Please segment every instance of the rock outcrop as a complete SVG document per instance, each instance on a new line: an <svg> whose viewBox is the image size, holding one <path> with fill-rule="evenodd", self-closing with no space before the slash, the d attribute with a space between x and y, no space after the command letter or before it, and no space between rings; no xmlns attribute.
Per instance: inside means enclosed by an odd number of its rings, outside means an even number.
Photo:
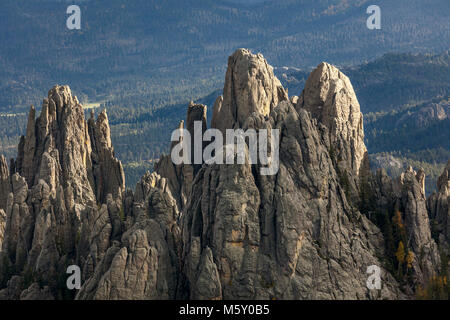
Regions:
<svg viewBox="0 0 450 320"><path fill-rule="evenodd" d="M115 158L114 151L111 142L108 118L105 109L99 115L95 122L93 112L88 122L89 133L92 145L91 159L92 158L93 173L96 191L96 198L103 203L105 202L108 195L111 194L114 198L120 202L122 194L125 190L125 178L123 169L120 161Z"/></svg>
<svg viewBox="0 0 450 320"><path fill-rule="evenodd" d="M11 191L10 176L10 174L6 160L3 155L0 155L0 209L6 210L7 200L8 196Z"/></svg>
<svg viewBox="0 0 450 320"><path fill-rule="evenodd" d="M2 246L5 234L6 224L6 217L7 219L5 212L0 207L0 254L2 250Z"/></svg>
<svg viewBox="0 0 450 320"><path fill-rule="evenodd" d="M360 111L360 106L349 78L342 73L335 67L327 63L322 63L311 73L306 82L305 87L296 105L297 110L303 108L309 111L312 117L327 128L328 136L330 143L330 153L342 180L349 184L350 190L357 195L361 179L367 177L370 169L367 150L364 141L363 115Z"/></svg>
<svg viewBox="0 0 450 320"><path fill-rule="evenodd" d="M431 237L430 224L426 203L424 184L425 175L422 169L416 172L410 167L395 181L394 193L396 191L398 200L396 209L404 213L404 219L408 245L414 253L415 258L412 264L415 275L420 283L426 283L432 277L438 274L440 263L439 251L435 242Z"/></svg>
<svg viewBox="0 0 450 320"><path fill-rule="evenodd" d="M411 271L412 278L405 286L405 290L411 293L419 286L425 287L431 278L440 274L440 256L438 247L431 234L431 224L427 207L427 200L425 196L425 174L423 170L415 171L410 167L396 179L391 179L384 169L378 169L376 174L371 178L371 182L373 195L371 207L375 209L368 213L382 215L384 222L384 229L386 241L392 241L392 227L396 230L398 241L387 245L392 246L390 255L396 268L400 268L399 273ZM405 259L409 256L409 262L399 261L398 257L400 241L404 247Z"/></svg>
<svg viewBox="0 0 450 320"><path fill-rule="evenodd" d="M430 210L430 215L433 222L432 228L436 235L437 240L446 253L450 255L450 159L442 174L438 179L437 184L437 191L430 196L428 200L428 206Z"/></svg>
<svg viewBox="0 0 450 320"><path fill-rule="evenodd" d="M438 103L432 103L428 105L421 107L417 110L413 110L406 113L399 118L395 123L395 127L406 127L425 128L439 121L442 121L450 117L450 102L445 100Z"/></svg>
<svg viewBox="0 0 450 320"><path fill-rule="evenodd" d="M223 132L232 129L279 131L279 170L272 175L261 174L264 163L251 163L248 142L243 164L174 164L170 155L162 156L152 172L143 176L133 192L125 189L125 180L121 163L114 155L106 111L85 121L83 108L67 86L56 86L50 90L37 119L34 106L30 110L26 135L20 139L17 157L8 169L5 158L0 157L0 299L355 299L400 299L413 297L415 287L439 272L440 258L430 228L427 203L441 243L448 242L449 165L439 180L439 191L426 202L424 186L425 172L409 169L394 181L381 170L371 176L364 141L363 118L349 79L333 66L323 63L311 74L301 95L290 99L264 58L241 48L229 58L223 95L215 101L211 127ZM408 257L408 272L412 269L413 280L403 278L385 263L394 255L385 228L380 229L372 216L382 210L386 221L391 221L394 210L400 222L404 221L405 253L413 252ZM193 140L196 120L202 133L207 129L206 106L192 103L188 106L186 121L180 121L179 129L186 128ZM82 288L75 292L65 287L66 271L71 264L81 268ZM381 289L369 289L367 269L375 265L381 269ZM197 147L191 139L190 160L206 147L202 140ZM187 143L187 134L171 144L171 151L180 143ZM226 154L232 145L226 145L215 155ZM274 155L274 145L269 145L269 153Z"/></svg>
<svg viewBox="0 0 450 320"><path fill-rule="evenodd" d="M289 101L284 101L271 111L269 119L265 120L262 114L255 113L247 119L245 127L260 128L270 127L281 129L280 170L276 176L261 176L249 165L220 165L204 166L195 177L190 198L182 220L184 252L183 292L190 294L185 298L266 299L358 299L381 297L393 299L399 297L398 286L390 274L384 271L383 290L373 292L367 289L365 271L369 265L382 265L377 256L383 252L383 238L378 228L349 206L328 152L329 140L323 140L319 130L305 109L301 109L298 113Z"/></svg>
<svg viewBox="0 0 450 320"><path fill-rule="evenodd" d="M155 173L148 174L141 179L136 188L136 195L132 210L132 214L128 216L130 228L125 231L122 236L109 247L98 266L77 295L76 299L135 299L139 300L150 299L175 299L177 280L180 264L179 256L180 248L180 232L177 224L178 214L176 202L172 195L166 179Z"/></svg>
<svg viewBox="0 0 450 320"><path fill-rule="evenodd" d="M240 49L228 58L228 68L226 73L223 97L217 100L214 107L211 123L211 127L219 129L224 133L226 129L232 129L235 127L242 127L250 114L257 112L267 117L272 109L276 107L279 102L288 99L287 93L283 88L279 80L274 76L272 67L267 62L261 54L254 55L248 50L244 49Z"/></svg>
<svg viewBox="0 0 450 320"><path fill-rule="evenodd" d="M202 124L197 128L198 133L196 134L201 134L202 136L207 129L207 106L199 104L194 104L192 101L188 107L186 119L186 130L190 133L191 139L190 143L191 145L191 152L190 156L191 160L194 170L194 176L202 166L203 160L200 158L195 160L195 156L198 155L202 156L205 143L200 139L195 139L195 123Z"/></svg>
<svg viewBox="0 0 450 320"><path fill-rule="evenodd" d="M85 275L91 274L113 241L123 232L119 215L122 204L121 198L124 187L123 171L120 162L114 158L106 112L102 113L94 125L92 118L90 131L84 117L84 110L68 86L55 86L48 92L48 98L44 100L39 118L35 119L35 109L31 106L27 127L26 136L21 138L16 161L12 161L12 167L9 175L4 159L0 161L2 186L0 199L6 199L6 207L2 214L2 222L6 215L6 223L2 223L2 245L0 261L0 282L7 286L0 292L0 296L7 298L62 298L70 294L65 286L64 279L67 266L72 264L81 265ZM46 287L36 287L36 282L47 283ZM112 201L113 195L116 201Z"/></svg>

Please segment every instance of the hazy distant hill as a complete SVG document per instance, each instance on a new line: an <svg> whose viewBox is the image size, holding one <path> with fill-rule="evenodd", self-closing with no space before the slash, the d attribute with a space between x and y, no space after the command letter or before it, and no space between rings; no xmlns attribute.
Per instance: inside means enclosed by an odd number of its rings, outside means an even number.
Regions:
<svg viewBox="0 0 450 320"><path fill-rule="evenodd" d="M384 167L393 176L397 176L410 165L416 168L424 167L427 174L427 193L436 187L436 179L440 175L450 156L450 56L447 52L439 55L425 54L387 54L370 62L350 67L345 67L341 69L351 80L364 114L365 140L374 168ZM289 89L290 95L300 95L310 70L300 70L296 68L277 68L276 73L285 87Z"/></svg>
<svg viewBox="0 0 450 320"><path fill-rule="evenodd" d="M340 68L350 78L357 94L362 110L365 114L372 112L389 112L405 105L414 105L418 102L426 101L438 96L445 97L450 94L450 54L447 52L439 55L425 54L387 54L370 62L355 66ZM310 70L299 70L295 68L277 68L275 72L285 87L289 89L290 95L299 95L303 89L306 80Z"/></svg>
<svg viewBox="0 0 450 320"><path fill-rule="evenodd" d="M376 3L382 8L382 29L373 31L366 28L366 9L371 1L323 0L319 1L291 0L267 1L160 0L56 1L2 0L0 7L0 111L28 108L31 103L37 104L48 88L57 83L68 83L83 101L123 101L127 99L136 103L148 103L154 106L178 102L187 97L193 97L221 86L227 55L238 47L246 47L262 53L275 66L313 67L322 61L338 64L360 63L366 60L371 60L387 52L442 52L450 47L450 28L448 22L450 4L449 0L403 0L397 1L381 0ZM82 11L82 28L79 32L66 29L66 9L69 4L79 4ZM161 96L167 97L163 102Z"/></svg>

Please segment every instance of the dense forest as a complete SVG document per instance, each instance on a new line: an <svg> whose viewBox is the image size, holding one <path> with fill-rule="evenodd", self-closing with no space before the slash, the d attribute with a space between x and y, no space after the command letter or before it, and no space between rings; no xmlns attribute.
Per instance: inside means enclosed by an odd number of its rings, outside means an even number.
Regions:
<svg viewBox="0 0 450 320"><path fill-rule="evenodd" d="M66 25L68 1L59 0L31 1L24 0L3 0L0 12L0 112L24 111L32 104L38 105L48 89L55 84L69 84L83 102L117 101L152 106L181 103L181 99L192 99L218 88L222 82L228 56L237 48L244 47L263 54L272 65L305 68L314 67L323 60L338 65L355 65L371 60L387 52L443 52L450 47L448 17L450 13L450 2L446 0L401 0L397 1L381 0L376 3L382 8L382 30L369 30L366 25L368 1L326 0L233 1L219 0L148 0L72 1L80 6L82 14L81 30L67 30ZM368 73L373 66L367 65ZM405 86L412 84L410 78Z"/></svg>

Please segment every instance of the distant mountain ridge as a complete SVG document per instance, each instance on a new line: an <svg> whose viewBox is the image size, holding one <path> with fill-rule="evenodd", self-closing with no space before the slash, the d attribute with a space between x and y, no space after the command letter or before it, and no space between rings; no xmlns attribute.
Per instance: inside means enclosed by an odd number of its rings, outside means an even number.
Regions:
<svg viewBox="0 0 450 320"><path fill-rule="evenodd" d="M414 54L410 53L400 54L389 53L372 61L353 66L342 66L342 70L352 78L352 82L360 101L362 110L366 113L386 113L404 107L439 97L446 98L450 95L450 53L448 51L438 54ZM296 68L279 67L274 71L291 94L301 91L308 75L310 70L300 70Z"/></svg>
<svg viewBox="0 0 450 320"><path fill-rule="evenodd" d="M450 3L446 0L403 0L397 1L381 0L377 3L382 9L382 30L366 29L366 9L372 3L365 1L324 0L320 1L292 0L268 1L249 6L237 2L204 0L146 0L74 1L69 4L79 4L82 11L82 30L68 30L65 23L67 18L66 9L70 2L51 0L44 1L3 0L0 14L0 27L3 33L0 42L0 112L16 109L26 110L30 104L39 105L41 96L56 83L70 83L82 102L124 99L123 90L127 89L127 95L135 101L146 101L153 104L161 103L157 96L163 93L171 97L174 104L201 87L206 91L212 91L223 80L216 75L226 71L224 62L230 52L240 47L249 47L264 54L275 65L281 66L291 63L303 68L317 66L323 59L336 65L355 64L378 57L387 52L442 52L450 47L450 32L448 22Z"/></svg>

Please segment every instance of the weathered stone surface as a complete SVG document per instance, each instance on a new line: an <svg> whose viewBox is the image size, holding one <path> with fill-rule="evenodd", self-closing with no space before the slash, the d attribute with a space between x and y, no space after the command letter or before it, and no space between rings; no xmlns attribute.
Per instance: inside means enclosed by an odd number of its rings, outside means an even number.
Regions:
<svg viewBox="0 0 450 320"><path fill-rule="evenodd" d="M437 184L437 191L430 196L428 200L428 207L430 211L430 216L432 220L432 224L433 230L436 234L440 245L449 255L450 251L450 159L442 174L438 179Z"/></svg>
<svg viewBox="0 0 450 320"><path fill-rule="evenodd" d="M354 194L359 188L360 178L369 175L369 170L368 155L364 140L363 116L360 110L360 106L351 83L349 79L335 67L327 63L323 62L313 71L306 81L305 88L300 96L296 106L297 110L303 108L309 111L314 119L327 127L329 136L331 155L336 164L336 168L343 179L348 180Z"/></svg>
<svg viewBox="0 0 450 320"><path fill-rule="evenodd" d="M20 300L54 300L54 298L48 286L41 288L40 287L38 283L33 283L30 287L23 291L20 296Z"/></svg>
<svg viewBox="0 0 450 320"><path fill-rule="evenodd" d="M287 100L288 97L279 80L274 76L272 67L267 62L261 54L252 54L248 49L240 49L228 58L228 66L223 93L223 101L219 98L215 104L211 125L225 133L225 129L230 129L236 127L241 127L251 113L257 112L267 117L272 109L277 106L280 101Z"/></svg>
<svg viewBox="0 0 450 320"><path fill-rule="evenodd" d="M373 206L382 213L387 215L398 228L404 228L404 241L405 251L412 251L414 258L411 264L413 274L413 282L406 285L407 290L412 290L419 285L425 287L428 281L434 276L438 275L440 270L440 258L438 248L435 242L431 237L430 222L427 209L427 203L424 186L425 178L425 174L421 168L417 173L410 167L397 178L393 180L388 176L384 170L379 169L373 178L372 183L374 195L373 199L374 203ZM398 214L400 218L400 222L395 222L394 214ZM391 250L397 250L398 243L394 243L396 247ZM399 227L400 224L405 227Z"/></svg>
<svg viewBox="0 0 450 320"><path fill-rule="evenodd" d="M196 280L193 293L192 291L192 298L196 300L222 300L222 289L220 280L220 276L215 263L213 257L211 249L208 246L203 252L198 267L198 273L196 276Z"/></svg>
<svg viewBox="0 0 450 320"><path fill-rule="evenodd" d="M34 158L36 150L36 115L34 106L31 106L28 117L27 129L25 138L24 142L23 153L23 161L20 167L22 176L24 177L29 185L33 185L36 166Z"/></svg>
<svg viewBox="0 0 450 320"><path fill-rule="evenodd" d="M383 266L377 257L384 252L382 234L370 221L349 206L328 152L329 144L328 135L322 135L316 125L304 108L297 112L289 102L285 101L274 108L268 121L260 114L254 114L247 119L244 128L277 128L281 130L280 169L276 176L262 176L249 165L218 165L204 166L196 176L189 201L182 221L185 267L184 272L183 289L190 292L190 297L214 298L220 296L212 293L221 287L223 299L338 299L397 298L401 296L397 283L387 271L383 272L385 286L379 291L369 291L366 286L366 268L371 265ZM206 267L200 263L210 248L214 263L208 263ZM214 280L216 267L220 280L220 285ZM210 286L203 287L205 278L211 279Z"/></svg>
<svg viewBox="0 0 450 320"><path fill-rule="evenodd" d="M413 266L417 282L425 283L432 277L438 274L440 263L439 251L435 242L431 237L430 225L426 203L424 188L424 182L425 176L422 169L416 173L410 166L395 182L396 185L394 189L397 194L401 202L396 204L400 206L399 210L404 213L404 217L406 232L408 239L408 243L415 255Z"/></svg>
<svg viewBox="0 0 450 320"><path fill-rule="evenodd" d="M432 103L411 112L406 113L397 120L394 127L404 127L404 126L420 128L424 128L436 122L444 120L450 117L450 102L445 100L438 103Z"/></svg>
<svg viewBox="0 0 450 320"><path fill-rule="evenodd" d="M48 92L48 98L44 99L40 116L36 120L34 108L30 110L27 128L27 134L24 139L23 147L19 149L17 169L18 173L25 178L30 188L43 179L50 187L54 195L57 186L61 184L64 188L71 187L76 201L83 204L94 201L94 195L92 191L91 155L91 145L83 110L76 97L72 96L69 86L55 86Z"/></svg>
<svg viewBox="0 0 450 320"><path fill-rule="evenodd" d="M10 175L8 167L6 160L3 155L0 155L0 209L6 210L7 199L10 192L11 192Z"/></svg>
<svg viewBox="0 0 450 320"><path fill-rule="evenodd" d="M92 161L94 178L96 190L96 199L104 203L109 193L112 197L120 202L122 194L125 190L125 178L123 168L121 163L115 156L110 137L110 129L106 110L103 110L99 115L96 122L94 119L93 112L88 122L89 132L92 145Z"/></svg>
<svg viewBox="0 0 450 320"><path fill-rule="evenodd" d="M6 193L6 203L0 222L2 245L0 252L0 283L7 283L7 287L1 291L5 299L13 298L34 299L60 298L68 293L62 292L58 280L65 275L66 267L71 264L79 264L83 270L83 276L88 277L103 258L112 241L121 237L123 232L121 218L122 202L121 197L124 190L124 178L121 164L115 157L111 144L108 120L105 111L99 115L97 122L92 121L90 128L84 118L83 108L67 86L55 86L48 92L48 98L44 100L40 116L35 120L35 110L32 106L29 115L26 137L22 137L19 147L17 160L12 162L11 176L8 172L4 158L0 159L1 197L3 204ZM36 284L23 288L17 285L22 278L32 276L46 283L47 287L39 288ZM54 292L58 290L58 297L49 293L49 287ZM98 208L97 203L106 203Z"/></svg>
<svg viewBox="0 0 450 320"><path fill-rule="evenodd" d="M5 234L6 224L6 223L7 218L5 212L0 207L0 252L2 251L2 247Z"/></svg>
<svg viewBox="0 0 450 320"><path fill-rule="evenodd" d="M186 128L190 134L191 138L191 143L190 141L191 149L191 163L194 169L194 176L198 171L201 167L202 159L195 159L195 155L203 155L203 151L205 143L199 138L195 139L195 122L200 122L201 126L198 131L202 136L207 129L207 106L199 104L194 104L192 101L188 107L186 119Z"/></svg>
<svg viewBox="0 0 450 320"><path fill-rule="evenodd" d="M113 244L100 262L93 275L86 283L77 295L77 299L167 299L175 298L177 280L179 267L180 233L177 225L178 213L175 199L172 197L166 180L155 173L146 175L138 184L137 199L133 209L133 224L123 235L121 240Z"/></svg>
<svg viewBox="0 0 450 320"><path fill-rule="evenodd" d="M179 165L175 165L172 160L171 155L162 155L159 161L155 165L154 169L160 176L166 178L172 195L177 202L178 210L182 211L186 204L194 177L196 167L197 171L201 165L197 166L194 166L192 160L190 164L184 163ZM202 135L206 128L206 106L191 104L189 106L187 115L189 123L189 127L186 128L191 135L191 148L194 148L193 142L194 130L194 121L202 121ZM186 143L186 137L182 134L179 140L171 142L171 152L175 145ZM184 129L184 122L182 119L177 129ZM183 152L180 152L180 157L183 157ZM193 155L193 150L191 150L191 155ZM190 149L186 145L186 149Z"/></svg>
<svg viewBox="0 0 450 320"><path fill-rule="evenodd" d="M50 90L39 117L35 120L34 107L30 111L27 132L19 143L18 154L9 171L4 158L0 158L0 282L0 299L60 299L70 294L61 284L68 265L79 265L82 271L82 288L75 294L77 299L392 299L412 297L415 284L422 284L438 271L439 259L436 245L431 235L424 190L425 172L410 169L393 182L382 169L372 176L368 172L362 118L350 81L334 67L323 63L312 73L301 96L289 99L264 58L241 48L230 57L223 95L216 100L213 112L212 127L223 131L234 128L280 130L279 169L275 175L261 175L261 164L249 164L248 149L245 164L221 165L174 165L170 156L162 156L153 173L148 173L137 183L135 191L125 191L122 165L114 156L106 112L85 122L83 109L68 87L56 86ZM382 264L387 252L385 240L379 228L369 220L373 206L386 210L395 209L401 212L407 236L406 247L414 253L412 265L414 280L406 290ZM441 243L448 242L449 164L438 182L439 191L427 201ZM186 128L193 136L194 120L202 121L202 133L206 128L206 106L191 103L187 110ZM367 267L372 265L381 267L382 289L372 291L367 288ZM368 193L370 208L360 212L354 201L355 192Z"/></svg>
<svg viewBox="0 0 450 320"><path fill-rule="evenodd" d="M21 289L23 285L23 279L18 276L14 276L8 281L6 289L0 290L0 300L19 300L20 296L22 290Z"/></svg>

